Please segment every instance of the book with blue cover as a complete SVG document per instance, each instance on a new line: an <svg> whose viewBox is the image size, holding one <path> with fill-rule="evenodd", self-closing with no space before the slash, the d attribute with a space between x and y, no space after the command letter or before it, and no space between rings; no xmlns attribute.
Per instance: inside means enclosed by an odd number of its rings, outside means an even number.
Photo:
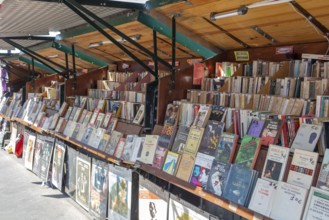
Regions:
<svg viewBox="0 0 329 220"><path fill-rule="evenodd" d="M222 196L223 193L226 185L230 170L231 166L232 165L228 163L224 163L216 160L213 160L212 166L209 173L208 180L205 190L210 192L218 196Z"/></svg>

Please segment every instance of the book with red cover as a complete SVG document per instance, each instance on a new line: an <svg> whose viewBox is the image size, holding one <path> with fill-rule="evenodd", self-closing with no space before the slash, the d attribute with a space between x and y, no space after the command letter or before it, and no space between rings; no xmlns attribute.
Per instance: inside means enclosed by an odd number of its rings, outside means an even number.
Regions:
<svg viewBox="0 0 329 220"><path fill-rule="evenodd" d="M278 140L280 133L281 135L282 125L283 125L282 120L276 119L268 119L266 120L265 121L264 128L262 132L261 139L261 144L265 146L269 146L271 144L276 144Z"/></svg>
<svg viewBox="0 0 329 220"><path fill-rule="evenodd" d="M204 64L202 63L196 63L194 64L193 75L193 85L201 85L203 77L204 77Z"/></svg>

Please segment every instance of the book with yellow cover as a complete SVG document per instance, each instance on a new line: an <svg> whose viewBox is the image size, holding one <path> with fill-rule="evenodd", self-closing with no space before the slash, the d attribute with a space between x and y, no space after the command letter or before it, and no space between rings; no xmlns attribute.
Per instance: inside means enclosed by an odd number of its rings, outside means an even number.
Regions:
<svg viewBox="0 0 329 220"><path fill-rule="evenodd" d="M204 128L200 128L196 126L192 126L189 133L184 150L185 153L190 153L195 155L197 152L201 142L203 136L204 130Z"/></svg>
<svg viewBox="0 0 329 220"><path fill-rule="evenodd" d="M180 160L176 175L176 177L181 179L187 182L188 181L189 181L192 170L194 165L195 159L195 154L185 153L183 153Z"/></svg>
<svg viewBox="0 0 329 220"><path fill-rule="evenodd" d="M154 157L158 141L159 137L158 135L146 135L142 151L140 161L146 164L152 164L153 162Z"/></svg>

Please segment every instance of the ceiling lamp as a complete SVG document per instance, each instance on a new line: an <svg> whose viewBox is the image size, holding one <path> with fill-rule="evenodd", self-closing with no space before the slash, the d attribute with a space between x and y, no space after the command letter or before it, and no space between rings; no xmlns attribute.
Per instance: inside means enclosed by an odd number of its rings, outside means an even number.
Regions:
<svg viewBox="0 0 329 220"><path fill-rule="evenodd" d="M291 2L293 0L267 0L263 1L257 2L247 6L241 5L238 9L230 11L218 13L219 12L212 12L210 15L210 20L215 20L233 16L240 15L245 15L248 11L249 9L254 8L272 5L278 4Z"/></svg>
<svg viewBox="0 0 329 220"><path fill-rule="evenodd" d="M108 41L103 41L91 43L89 44L89 48L97 47L107 44L112 44L112 41L106 40ZM133 39L132 40L136 41L140 40L141 36L141 34L138 34L129 38ZM123 38L119 38L121 39L116 39L116 41L122 43L128 41Z"/></svg>

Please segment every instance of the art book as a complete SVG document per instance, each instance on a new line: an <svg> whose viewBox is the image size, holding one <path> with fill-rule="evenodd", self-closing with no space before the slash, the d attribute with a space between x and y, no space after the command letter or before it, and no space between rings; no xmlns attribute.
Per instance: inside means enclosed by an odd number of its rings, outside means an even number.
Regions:
<svg viewBox="0 0 329 220"><path fill-rule="evenodd" d="M286 168L287 163L289 156L289 148L287 148L280 146L274 145L270 145L268 150L267 155L263 169L262 176L262 178L266 179L273 182L282 181Z"/></svg>
<svg viewBox="0 0 329 220"><path fill-rule="evenodd" d="M45 142L42 148L41 154L41 158L40 163L41 163L40 167L40 179L44 182L48 182L46 181L50 180L49 175L51 160L53 153L54 143L55 139L51 137L47 136L45 138Z"/></svg>
<svg viewBox="0 0 329 220"><path fill-rule="evenodd" d="M109 168L109 186L108 215L108 219L121 220L131 220L131 205L132 185L131 181L132 171L128 169L121 167L110 165Z"/></svg>
<svg viewBox="0 0 329 220"><path fill-rule="evenodd" d="M176 126L178 122L179 110L179 105L170 104L170 102L167 106L164 122L164 125L172 126Z"/></svg>
<svg viewBox="0 0 329 220"><path fill-rule="evenodd" d="M169 215L168 220L181 220L179 219L186 220L209 220L209 214L204 211L203 211L187 202L181 199L179 199L175 196L171 194L170 196L169 205Z"/></svg>
<svg viewBox="0 0 329 220"><path fill-rule="evenodd" d="M241 144L239 148L237 156L235 160L235 164L239 164L247 168L251 168L250 169L254 168L258 155L261 146L260 143L260 138L255 137L247 135L245 135L241 142Z"/></svg>
<svg viewBox="0 0 329 220"><path fill-rule="evenodd" d="M179 157L179 154L171 151L168 151L162 170L167 173L173 175L175 174L176 169Z"/></svg>
<svg viewBox="0 0 329 220"><path fill-rule="evenodd" d="M206 187L205 186L205 190L218 196L222 196L223 193L226 185L231 166L229 163L225 163L215 160L214 159L210 170L210 171Z"/></svg>
<svg viewBox="0 0 329 220"><path fill-rule="evenodd" d="M161 131L158 143L158 146L163 148L170 149L172 145L173 141L175 137L177 127L165 124L162 130Z"/></svg>
<svg viewBox="0 0 329 220"><path fill-rule="evenodd" d="M307 189L287 183L282 182L278 182L277 190L276 190L272 205L272 209L270 214L270 218L275 219L280 219L299 220L301 219L304 208L306 202L308 191Z"/></svg>
<svg viewBox="0 0 329 220"><path fill-rule="evenodd" d="M78 152L74 149L70 147L67 147L65 159L65 191L69 196L75 200L76 196L76 166L77 162L76 161L78 154Z"/></svg>
<svg viewBox="0 0 329 220"><path fill-rule="evenodd" d="M322 163L316 187L321 189L324 190L329 191L329 149L326 149L322 162Z"/></svg>
<svg viewBox="0 0 329 220"><path fill-rule="evenodd" d="M311 220L322 219L328 219L329 215L329 192L324 190L319 189L314 187L311 187L305 209L303 217L303 220L308 220L313 219Z"/></svg>
<svg viewBox="0 0 329 220"><path fill-rule="evenodd" d="M164 148L157 146L156 149L154 157L152 166L158 168L158 169L162 169L164 161L165 161L165 158L168 150L165 148Z"/></svg>
<svg viewBox="0 0 329 220"><path fill-rule="evenodd" d="M63 142L56 140L53 157L52 168L52 176L51 181L53 185L61 191L62 191L63 171L64 161L66 148L64 142Z"/></svg>
<svg viewBox="0 0 329 220"><path fill-rule="evenodd" d="M233 157L236 149L238 138L238 136L234 134L224 132L221 136L219 141L214 155L216 160L225 163L232 163L233 161Z"/></svg>
<svg viewBox="0 0 329 220"><path fill-rule="evenodd" d="M140 176L139 179L139 209L138 214L139 212L139 218L137 219L143 219L148 220L146 219L167 220L168 218L168 211L169 193L158 186L152 182Z"/></svg>
<svg viewBox="0 0 329 220"><path fill-rule="evenodd" d="M106 219L108 199L108 165L104 162L94 159L92 161L91 178L91 182L90 203L90 211L93 217L97 219Z"/></svg>
<svg viewBox="0 0 329 220"><path fill-rule="evenodd" d="M158 135L146 135L142 151L140 159L140 161L146 164L152 164L153 162L154 157L158 141L159 137Z"/></svg>
<svg viewBox="0 0 329 220"><path fill-rule="evenodd" d="M224 123L222 122L215 121L209 120L206 126L205 130L198 152L213 156L214 155L220 138L223 132L224 127Z"/></svg>
<svg viewBox="0 0 329 220"><path fill-rule="evenodd" d="M265 146L269 146L271 144L276 144L278 141L279 136L280 136L283 124L281 120L277 119L268 119L266 120L265 121L264 128L261 135L261 144Z"/></svg>
<svg viewBox="0 0 329 220"><path fill-rule="evenodd" d="M34 150L36 138L36 136L30 134L28 137L26 145L25 158L25 167L30 170L32 171L33 165Z"/></svg>
<svg viewBox="0 0 329 220"><path fill-rule="evenodd" d="M246 168L237 164L232 164L230 172L227 181L226 186L223 193L223 197L235 203L239 204L243 206L246 204L248 200L248 196L250 196L250 191L253 187L254 178L255 176L254 171L248 168Z"/></svg>
<svg viewBox="0 0 329 220"><path fill-rule="evenodd" d="M178 130L174 141L173 144L171 151L178 153L182 153L184 149L190 129L190 127L184 126L180 126Z"/></svg>
<svg viewBox="0 0 329 220"><path fill-rule="evenodd" d="M198 150L203 136L204 130L204 128L200 128L196 126L192 126L188 135L188 137L184 148L184 152L190 153L192 154L196 154Z"/></svg>
<svg viewBox="0 0 329 220"><path fill-rule="evenodd" d="M195 155L193 154L187 153L183 153L180 160L176 175L176 177L181 179L187 182L189 181L191 173L192 172L195 160Z"/></svg>
<svg viewBox="0 0 329 220"><path fill-rule="evenodd" d="M87 210L89 210L90 194L90 175L91 167L90 158L81 158L81 156L78 156L76 160L76 202L81 205L81 206Z"/></svg>
<svg viewBox="0 0 329 220"><path fill-rule="evenodd" d="M267 180L259 178L254 189L248 208L252 210L265 216L269 217L272 207L274 197L276 190L277 184Z"/></svg>
<svg viewBox="0 0 329 220"><path fill-rule="evenodd" d="M254 137L260 137L262 133L265 121L263 120L255 119L254 118L251 122L247 131L247 135Z"/></svg>
<svg viewBox="0 0 329 220"><path fill-rule="evenodd" d="M309 189L313 181L314 174L318 158L318 153L311 152L298 149L295 149L295 150L291 164L289 170L288 178L287 179L287 183L288 183L299 186L304 188Z"/></svg>
<svg viewBox="0 0 329 220"><path fill-rule="evenodd" d="M206 187L208 180L209 173L211 168L214 157L209 155L198 152L196 157L195 162L190 179L189 181L192 185L197 186L204 188Z"/></svg>
<svg viewBox="0 0 329 220"><path fill-rule="evenodd" d="M206 105L202 105L199 110L194 120L194 121L193 125L196 126L200 128L204 128L206 125L210 116L211 112L211 107Z"/></svg>
<svg viewBox="0 0 329 220"><path fill-rule="evenodd" d="M294 140L291 146L291 150L299 149L308 151L313 152L320 137L322 130L322 125L308 124L301 124L298 130Z"/></svg>

